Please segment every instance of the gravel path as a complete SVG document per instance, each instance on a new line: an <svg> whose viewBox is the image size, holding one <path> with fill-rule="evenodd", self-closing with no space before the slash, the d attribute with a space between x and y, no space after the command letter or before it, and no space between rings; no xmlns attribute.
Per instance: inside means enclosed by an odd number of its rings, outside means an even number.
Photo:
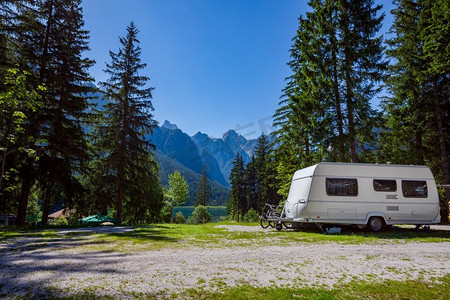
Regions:
<svg viewBox="0 0 450 300"><path fill-rule="evenodd" d="M82 252L66 247L55 250L47 244L20 252L20 243L30 244L31 238L14 241L14 248L9 244L0 244L0 297L17 296L39 296L49 290L62 291L63 295L79 295L91 293L116 297L140 294L149 295L180 292L188 288L218 289L222 287L246 284L257 286L290 286L294 287L323 286L331 287L336 284L360 279L377 281L387 279L429 279L433 277L440 277L450 273L450 242L438 243L429 243L399 242L377 245L372 244L348 245L334 243L320 244L307 244L299 243L291 246L239 247L224 249L219 248L169 249L131 253ZM254 227L241 226L247 231Z"/></svg>

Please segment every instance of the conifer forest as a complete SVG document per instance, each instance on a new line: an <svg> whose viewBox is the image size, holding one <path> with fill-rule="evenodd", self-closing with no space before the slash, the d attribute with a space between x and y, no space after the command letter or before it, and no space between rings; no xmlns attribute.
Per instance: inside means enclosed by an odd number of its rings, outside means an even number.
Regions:
<svg viewBox="0 0 450 300"><path fill-rule="evenodd" d="M171 186L162 185L152 132L158 125L154 115L157 111L152 103L154 87L150 78L142 74L151 74L151 69L140 55L147 50L139 45L140 30L131 20L123 32L117 32L119 48L109 50L109 59L103 67L107 80L96 84L89 70L96 62L89 58L89 32L85 27L81 0L1 0L0 9L0 215L15 214L17 225L23 225L38 214L41 225L47 225L51 208L57 205L76 210L77 217L99 213L112 216L124 224L147 224L165 221L175 205L184 204L188 196L187 184L179 173L170 176ZM324 161L338 162L429 165L438 184L450 186L450 2L446 0L394 0L393 23L389 34L384 36L380 31L385 15L374 0L309 0L309 11L299 16L297 31L291 42L289 67L290 73L280 94L278 107L273 116L274 133L258 137L250 162L245 163L239 152L234 158L229 179L231 187L227 207L229 218L240 220L251 210L262 213L265 203L278 204L287 197L292 176L296 170ZM207 176L210 167L205 164L198 187L196 205L207 205L214 202ZM447 221L450 188L440 188L441 220ZM376 108L371 104L376 96L382 98L380 107Z"/></svg>

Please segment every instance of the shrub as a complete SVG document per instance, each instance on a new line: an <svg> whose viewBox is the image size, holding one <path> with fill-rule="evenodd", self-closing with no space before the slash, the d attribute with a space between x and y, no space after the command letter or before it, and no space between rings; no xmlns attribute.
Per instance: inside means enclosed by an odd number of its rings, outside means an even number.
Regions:
<svg viewBox="0 0 450 300"><path fill-rule="evenodd" d="M163 207L160 212L160 216L159 220L162 222L166 223L170 223L172 219L173 207L170 203L166 202L165 203Z"/></svg>
<svg viewBox="0 0 450 300"><path fill-rule="evenodd" d="M175 223L180 224L181 224L185 223L185 218L182 212L180 211L179 210L176 214L175 219Z"/></svg>
<svg viewBox="0 0 450 300"><path fill-rule="evenodd" d="M53 226L67 226L68 224L68 222L66 218L64 217L60 217L53 219L49 219L48 221L48 225Z"/></svg>
<svg viewBox="0 0 450 300"><path fill-rule="evenodd" d="M192 214L188 219L187 223L190 224L202 224L210 222L211 218L211 216L208 212L206 207L201 205L200 205L195 208L193 213Z"/></svg>
<svg viewBox="0 0 450 300"><path fill-rule="evenodd" d="M257 212L252 208L250 208L244 216L243 219L244 222L257 222L259 220L259 216Z"/></svg>

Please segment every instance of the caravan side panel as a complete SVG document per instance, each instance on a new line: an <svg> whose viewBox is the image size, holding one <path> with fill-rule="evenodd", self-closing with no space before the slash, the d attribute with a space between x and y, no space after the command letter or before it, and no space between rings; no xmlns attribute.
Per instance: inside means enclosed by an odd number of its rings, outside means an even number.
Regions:
<svg viewBox="0 0 450 300"><path fill-rule="evenodd" d="M439 221L439 201L436 186L430 170L426 167L378 165L323 163L318 165L313 177L305 217L315 222L333 222L345 224L366 224L370 216L382 216L387 224L424 224L435 223ZM357 193L354 193L354 186L357 181ZM339 184L343 186L334 186Z"/></svg>

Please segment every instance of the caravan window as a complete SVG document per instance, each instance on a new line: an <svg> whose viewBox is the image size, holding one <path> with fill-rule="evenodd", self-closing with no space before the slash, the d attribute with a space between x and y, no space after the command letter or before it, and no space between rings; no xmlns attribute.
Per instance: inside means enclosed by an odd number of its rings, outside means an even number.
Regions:
<svg viewBox="0 0 450 300"><path fill-rule="evenodd" d="M428 194L427 193L427 186L426 181L418 181L402 180L402 184L403 196L407 198L427 198Z"/></svg>
<svg viewBox="0 0 450 300"><path fill-rule="evenodd" d="M326 189L327 195L332 196L357 196L358 194L358 188L357 179L352 179L330 178L326 178Z"/></svg>
<svg viewBox="0 0 450 300"><path fill-rule="evenodd" d="M396 180L388 180L374 179L373 182L373 186L375 191L396 192L394 191L397 191L397 187Z"/></svg>

